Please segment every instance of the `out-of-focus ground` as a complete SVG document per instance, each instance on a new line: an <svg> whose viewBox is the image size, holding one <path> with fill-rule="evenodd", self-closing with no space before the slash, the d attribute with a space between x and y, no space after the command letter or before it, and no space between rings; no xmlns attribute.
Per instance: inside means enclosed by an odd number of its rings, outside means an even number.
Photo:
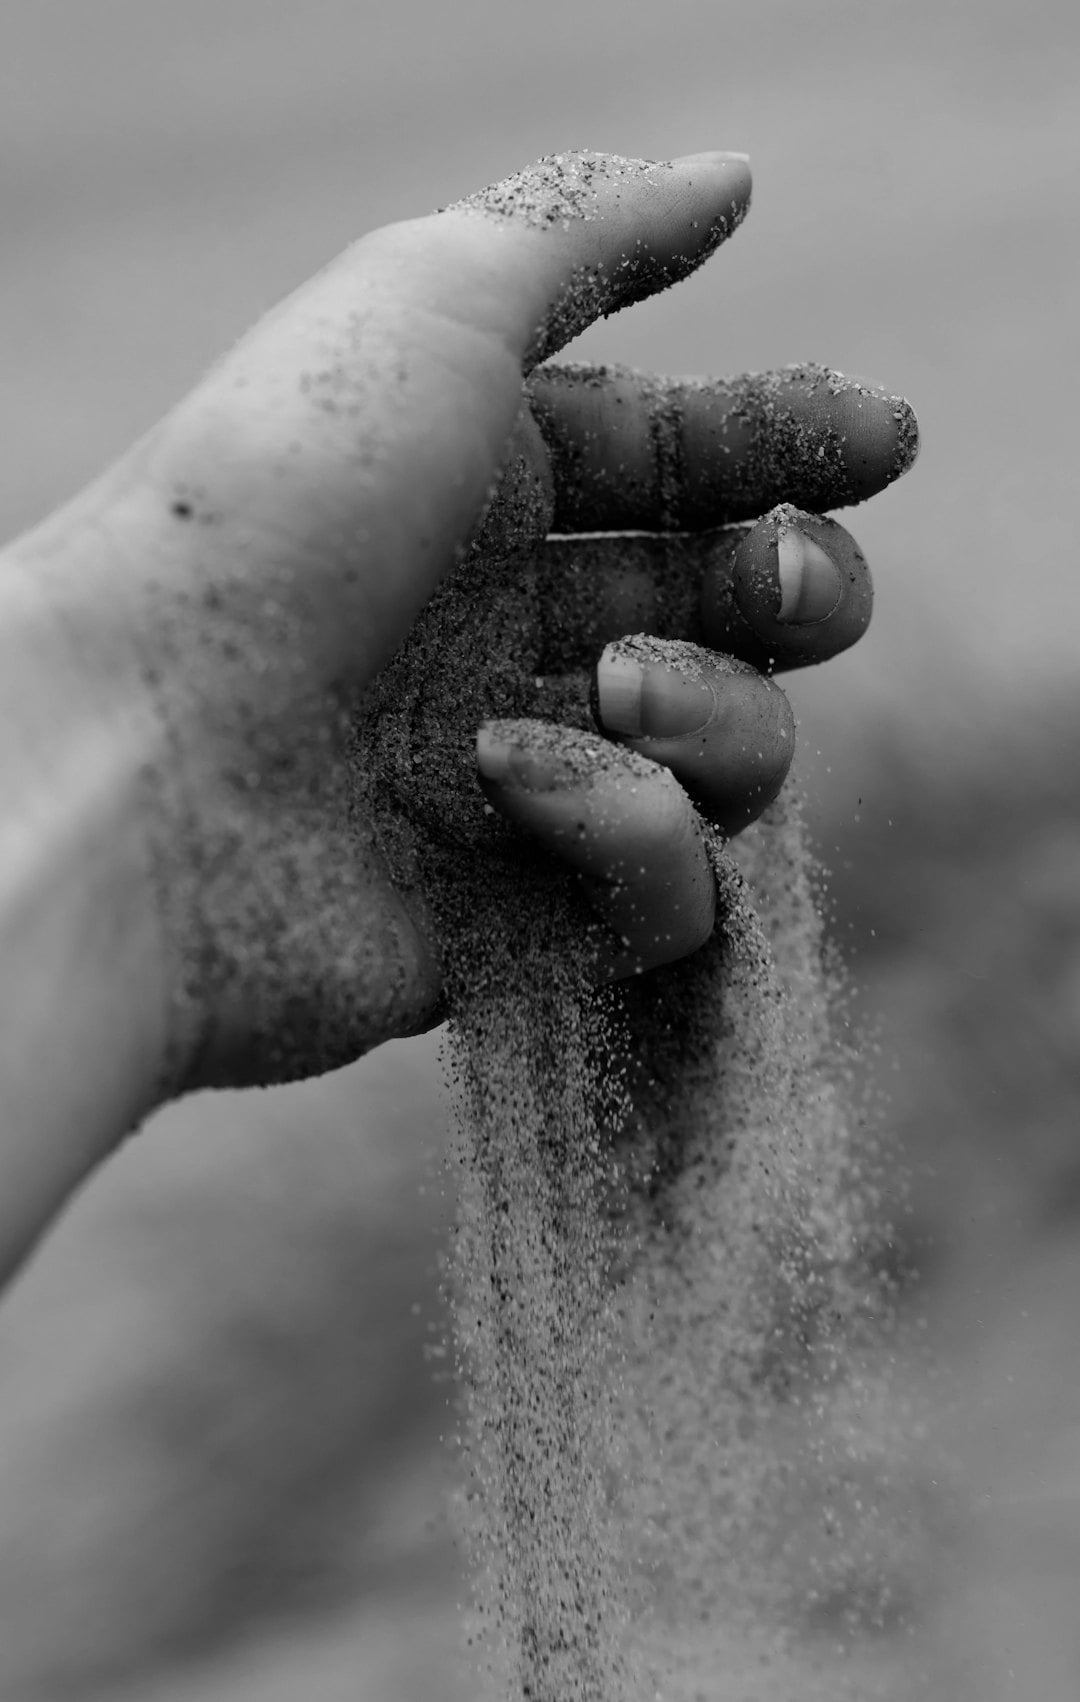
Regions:
<svg viewBox="0 0 1080 1702"><path fill-rule="evenodd" d="M699 277L585 336L579 353L674 371L734 371L814 357L908 393L923 423L924 453L913 475L849 519L873 566L879 595L873 631L851 655L794 683L818 839L832 871L838 930L879 1030L886 1137L916 1168L902 1239L925 1275L906 1300L947 1372L934 1443L956 1460L967 1508L916 1631L866 1639L845 1658L860 1695L1053 1702L1080 1694L1080 970L1080 779L1075 762L1080 595L1075 523L1080 20L1069 0L757 0L757 4L473 1L6 0L0 25L0 531L29 525L143 430L250 320L365 228L428 210L545 152L580 145L659 157L718 145L751 151L757 188L750 223ZM445 1398L421 1352L438 1313L433 1261L448 1207L424 1166L444 1138L434 1041L396 1044L325 1082L267 1094L207 1097L165 1111L77 1200L0 1311L0 1695L15 1702L107 1696L414 1701L470 1695L454 1665L457 1562L441 1521ZM795 1671L768 1695L808 1695L809 1673ZM717 1675L716 1698L741 1702L741 1688Z"/></svg>

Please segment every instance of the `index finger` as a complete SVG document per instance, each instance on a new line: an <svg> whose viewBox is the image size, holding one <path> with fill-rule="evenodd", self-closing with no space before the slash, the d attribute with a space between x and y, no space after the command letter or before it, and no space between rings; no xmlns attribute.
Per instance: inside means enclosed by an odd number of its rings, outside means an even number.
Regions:
<svg viewBox="0 0 1080 1702"><path fill-rule="evenodd" d="M555 477L555 532L624 531L694 531L759 517L782 501L817 512L866 500L911 468L918 448L918 425L906 399L812 363L730 378L668 378L619 366L596 367L571 363L540 366L527 385L534 413L549 450Z"/></svg>

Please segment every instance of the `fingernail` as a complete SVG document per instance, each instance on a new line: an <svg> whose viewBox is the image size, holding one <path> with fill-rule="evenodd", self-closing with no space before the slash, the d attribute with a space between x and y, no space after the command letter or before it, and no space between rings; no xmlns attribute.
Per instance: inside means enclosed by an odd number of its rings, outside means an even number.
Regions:
<svg viewBox="0 0 1080 1702"><path fill-rule="evenodd" d="M671 656L660 657L658 665L650 666L633 655L627 647L634 640L622 640L605 647L596 666L596 691L598 716L605 731L629 737L669 738L685 736L706 727L716 710L716 697L711 685L694 670Z"/></svg>
<svg viewBox="0 0 1080 1702"><path fill-rule="evenodd" d="M793 526L779 530L777 542L778 573L781 596L777 619L788 624L810 624L828 618L840 602L843 586L839 569L828 554L812 539Z"/></svg>
<svg viewBox="0 0 1080 1702"><path fill-rule="evenodd" d="M506 735L497 724L483 724L477 733L476 759L479 772L490 784L518 786L531 791L553 790L561 781L565 782L565 765L552 753L531 749Z"/></svg>
<svg viewBox="0 0 1080 1702"><path fill-rule="evenodd" d="M491 727L483 724L478 731L476 741L476 760L478 768L483 777L495 784L504 783L509 776L512 747L508 741L497 736Z"/></svg>
<svg viewBox="0 0 1080 1702"><path fill-rule="evenodd" d="M750 161L750 154L732 151L709 150L693 153L686 156L680 156L671 162L675 165L683 165L700 162L705 162L718 165L725 165L729 163L738 163L744 165L748 165Z"/></svg>
<svg viewBox="0 0 1080 1702"><path fill-rule="evenodd" d="M608 645L601 654L596 667L597 698L600 718L606 731L634 737L642 734L642 691L645 671L633 657Z"/></svg>

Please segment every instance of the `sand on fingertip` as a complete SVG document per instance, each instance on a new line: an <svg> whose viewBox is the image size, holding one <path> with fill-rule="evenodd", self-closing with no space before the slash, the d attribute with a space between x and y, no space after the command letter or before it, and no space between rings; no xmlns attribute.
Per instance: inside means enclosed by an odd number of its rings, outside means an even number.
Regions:
<svg viewBox="0 0 1080 1702"><path fill-rule="evenodd" d="M599 189L657 171L657 162L582 150L551 154L497 182L470 193L442 210L454 212L475 211L501 218L511 218L530 227L546 228L557 223L567 228L571 221L595 219L599 210Z"/></svg>

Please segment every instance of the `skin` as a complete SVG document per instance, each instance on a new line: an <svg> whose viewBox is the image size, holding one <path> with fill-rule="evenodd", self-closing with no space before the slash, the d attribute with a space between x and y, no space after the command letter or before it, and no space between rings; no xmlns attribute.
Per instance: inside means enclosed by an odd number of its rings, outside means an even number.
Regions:
<svg viewBox="0 0 1080 1702"><path fill-rule="evenodd" d="M633 172L609 156L575 156L589 168L588 215L533 219L473 204L375 231L262 321L160 425L89 489L5 551L0 579L0 762L8 802L0 852L0 1075L4 1093L0 1270L11 1271L81 1179L168 1095L199 1084L190 1064L197 1032L217 1028L216 1083L260 1079L243 1016L260 987L230 988L228 1011L178 999L177 922L163 907L160 844L177 838L146 772L171 775L185 808L186 837L168 881L179 892L211 842L209 824L225 775L245 760L237 704L309 778L331 762L341 700L357 702L400 644L433 589L477 537L512 442L523 442L560 515L607 529L670 525L669 497L651 477L648 385L624 376L610 395L537 371L523 409L522 380L589 321L689 274L741 220L750 194L744 157L709 153ZM636 732L605 730L656 765L647 782L608 796L602 784L573 785L487 728L478 733L478 774L492 805L579 866L621 950L609 972L641 971L698 946L712 928L714 908L695 805L734 828L751 818L780 784L792 754L790 719L773 681L699 646L697 683L655 661L644 668ZM340 935L393 933L394 961L375 971L356 1021L357 1050L421 1026L440 995L440 949L429 925L376 869L340 914ZM748 518L726 499L715 446L721 389L687 412L683 460L696 528ZM847 455L859 478L837 490L844 501L881 489L899 469L895 408L881 396L844 417ZM259 674L209 650L190 689L191 656L169 638L194 600L218 597L260 654ZM736 651L754 637L753 622L714 594L708 645ZM848 605L815 622L814 661L852 641ZM251 836L240 822L238 880L246 842L268 851L257 785L250 794ZM597 631L599 720L613 702L606 632ZM631 580L614 539L604 564L615 605ZM824 433L839 404L823 390L798 404ZM585 435L590 453L571 484L565 477L566 444ZM287 838L291 797L273 798L274 831ZM785 637L769 614L768 652L783 667ZM746 773L744 751L766 729L763 763ZM633 514L619 508L629 472L636 492ZM783 472L762 505L785 500Z"/></svg>

